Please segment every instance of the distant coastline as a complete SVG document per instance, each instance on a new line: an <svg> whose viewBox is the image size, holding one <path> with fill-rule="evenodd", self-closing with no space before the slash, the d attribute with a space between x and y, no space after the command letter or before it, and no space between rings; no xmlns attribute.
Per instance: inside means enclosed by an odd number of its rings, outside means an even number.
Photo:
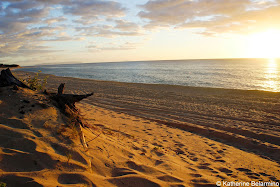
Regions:
<svg viewBox="0 0 280 187"><path fill-rule="evenodd" d="M0 68L20 68L20 66L16 64L0 64Z"/></svg>

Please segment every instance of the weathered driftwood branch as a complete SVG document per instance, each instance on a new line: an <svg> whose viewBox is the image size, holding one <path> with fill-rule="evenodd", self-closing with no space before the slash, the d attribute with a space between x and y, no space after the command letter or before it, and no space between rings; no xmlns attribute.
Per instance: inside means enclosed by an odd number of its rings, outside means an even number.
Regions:
<svg viewBox="0 0 280 187"><path fill-rule="evenodd" d="M58 87L58 91L56 95L55 93L50 93L50 98L56 102L57 106L66 116L70 118L72 123L77 127L79 131L80 137L81 142L85 149L88 149L82 129L82 127L85 127L85 124L83 122L82 118L81 118L78 110L75 106L75 103L81 101L81 100L93 95L93 93L82 95L66 94L62 93L64 92L64 89L65 83L63 83Z"/></svg>
<svg viewBox="0 0 280 187"><path fill-rule="evenodd" d="M10 64L12 65L6 64L0 64L0 68L11 68L9 67L14 68L16 68L21 67L19 65L15 64Z"/></svg>
<svg viewBox="0 0 280 187"><path fill-rule="evenodd" d="M16 85L20 87L31 89L31 88L22 82L20 81L16 78L14 76L11 72L9 68L5 69L7 70L2 70L0 76L0 87L10 86L12 85Z"/></svg>
<svg viewBox="0 0 280 187"><path fill-rule="evenodd" d="M59 87L58 86L58 91L57 95L62 95L64 91L64 89L65 83L61 83Z"/></svg>
<svg viewBox="0 0 280 187"><path fill-rule="evenodd" d="M75 103L80 101L88 97L93 95L93 93L81 95L67 94L63 94L64 90L65 83L61 83L59 87L58 88L58 92L57 94L51 93L51 99L53 99L57 104L61 111L67 115L69 115L70 113L71 116L78 111L75 106ZM71 111L68 111L69 110Z"/></svg>

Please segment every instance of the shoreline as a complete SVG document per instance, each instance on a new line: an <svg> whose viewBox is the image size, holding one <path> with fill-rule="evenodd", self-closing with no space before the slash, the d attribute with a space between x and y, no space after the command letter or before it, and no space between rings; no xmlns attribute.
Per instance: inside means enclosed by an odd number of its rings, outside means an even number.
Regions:
<svg viewBox="0 0 280 187"><path fill-rule="evenodd" d="M183 130L190 131L208 138L216 139L218 140L241 149L247 149L251 152L262 150L259 155L276 161L280 163L280 131L279 127L280 121L280 114L276 111L280 109L280 94L276 92L261 91L255 90L242 90L232 89L214 88L192 87L175 85L126 83L110 81L105 81L67 77L62 77L51 75L48 80L47 89L54 92L60 83L66 83L65 91L69 93L78 94L82 94L91 92L95 93L93 97L82 102L106 109L124 113L163 124Z"/></svg>
<svg viewBox="0 0 280 187"><path fill-rule="evenodd" d="M176 87L180 87L192 89L201 89L202 91L206 89L206 90L209 89L215 91L222 90L226 91L239 92L262 92L274 94L280 93L280 91L273 91L261 90L253 89L245 90L247 89L230 88L212 87L202 87L196 86L178 85L167 84L149 83L124 82L107 80L89 79L77 77L61 76L60 76L52 74L42 73L40 73L39 77L50 76L65 78L70 79L74 79L88 81L93 80L91 81L104 82L120 83L127 84L138 84L154 86L168 86L172 87L172 86ZM23 74L25 73L34 75L38 72L33 72L25 71L22 69L23 67L19 68L15 68L18 70L13 72L17 73L21 74L19 75L24 77ZM12 71L16 69L11 69Z"/></svg>

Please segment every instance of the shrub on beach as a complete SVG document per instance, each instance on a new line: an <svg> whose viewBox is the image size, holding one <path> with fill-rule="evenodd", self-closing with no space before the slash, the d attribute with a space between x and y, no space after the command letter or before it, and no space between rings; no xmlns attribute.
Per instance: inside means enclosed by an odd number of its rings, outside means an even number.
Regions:
<svg viewBox="0 0 280 187"><path fill-rule="evenodd" d="M33 78L29 77L30 78L26 80L32 90L41 90L45 89L46 83L47 85L47 80L49 76L45 76L44 79L39 79L39 73L42 71L38 71Z"/></svg>

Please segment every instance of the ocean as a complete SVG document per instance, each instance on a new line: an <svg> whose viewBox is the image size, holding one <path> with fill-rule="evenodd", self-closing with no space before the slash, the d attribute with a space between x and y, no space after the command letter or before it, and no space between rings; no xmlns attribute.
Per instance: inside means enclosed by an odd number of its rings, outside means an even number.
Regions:
<svg viewBox="0 0 280 187"><path fill-rule="evenodd" d="M89 79L136 83L161 84L177 85L201 87L223 88L249 90L263 90L267 91L280 92L280 59L211 59L209 60L179 60L157 61L144 61L122 62L100 63L86 63L72 64L50 65L42 65L26 67L20 70L34 72L42 71L42 73L51 74L59 76L72 77Z"/></svg>

